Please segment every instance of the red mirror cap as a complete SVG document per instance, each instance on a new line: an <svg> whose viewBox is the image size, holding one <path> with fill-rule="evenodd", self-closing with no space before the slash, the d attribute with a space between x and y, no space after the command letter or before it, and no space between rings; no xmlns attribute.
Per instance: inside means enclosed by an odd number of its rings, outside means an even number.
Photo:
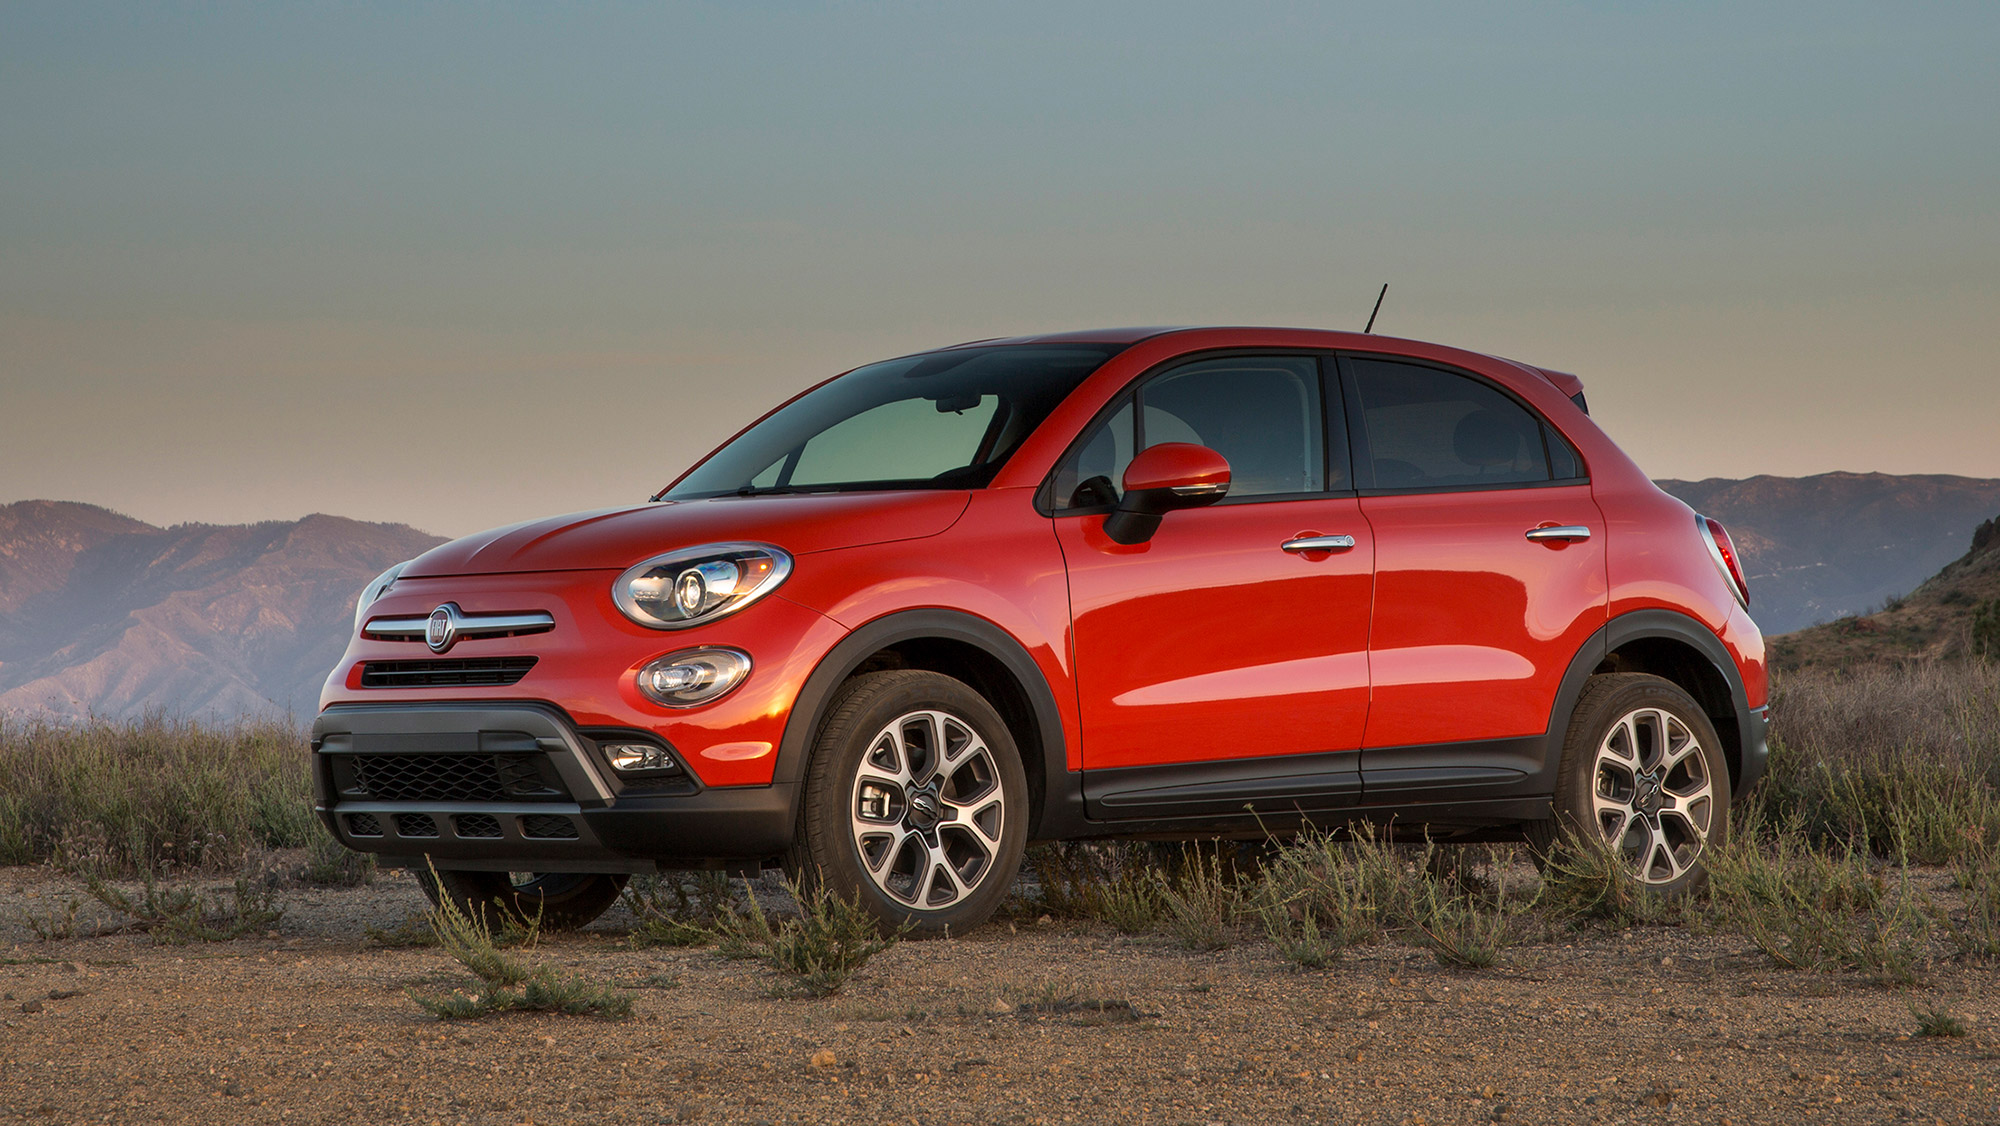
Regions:
<svg viewBox="0 0 2000 1126"><path fill-rule="evenodd" d="M1184 494L1213 491L1218 494L1226 492L1230 481L1230 469L1226 460L1214 450L1192 443L1168 442L1151 446L1136 455L1123 473L1123 488L1127 492L1167 489Z"/></svg>

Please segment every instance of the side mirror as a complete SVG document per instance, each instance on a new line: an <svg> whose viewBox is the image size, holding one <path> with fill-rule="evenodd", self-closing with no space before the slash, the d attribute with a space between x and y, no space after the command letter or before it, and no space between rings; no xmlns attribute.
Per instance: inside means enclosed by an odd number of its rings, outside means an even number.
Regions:
<svg viewBox="0 0 2000 1126"><path fill-rule="evenodd" d="M1105 534L1116 543L1131 545L1146 542L1154 535L1165 512L1208 505L1226 496L1230 485L1230 470L1227 461L1216 451L1196 444L1168 442L1150 446L1134 457L1123 474L1123 497L1104 523Z"/></svg>

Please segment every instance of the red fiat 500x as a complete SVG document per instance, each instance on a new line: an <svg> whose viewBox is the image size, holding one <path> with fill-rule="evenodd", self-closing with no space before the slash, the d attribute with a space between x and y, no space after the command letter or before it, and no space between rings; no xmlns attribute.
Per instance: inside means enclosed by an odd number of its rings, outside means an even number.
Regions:
<svg viewBox="0 0 2000 1126"><path fill-rule="evenodd" d="M1250 836L1362 820L1451 840L1595 834L1644 882L1672 894L1702 879L1704 852L1728 832L1731 802L1766 765L1767 672L1737 555L1724 529L1658 490L1590 419L1576 377L1436 345L1336 332L1231 328L1106 331L976 342L864 366L807 391L743 431L646 504L525 523L447 543L382 575L361 594L352 644L328 680L313 735L318 811L342 842L395 863L436 867L426 890L473 905L508 897L557 926L583 924L613 903L628 874L666 868L788 868L921 933L961 932L986 919L1006 893L1029 841Z"/></svg>

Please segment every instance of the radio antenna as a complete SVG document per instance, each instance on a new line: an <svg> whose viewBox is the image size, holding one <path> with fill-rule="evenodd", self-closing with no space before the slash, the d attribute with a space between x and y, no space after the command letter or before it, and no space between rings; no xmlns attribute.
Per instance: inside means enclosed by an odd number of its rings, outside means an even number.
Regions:
<svg viewBox="0 0 2000 1126"><path fill-rule="evenodd" d="M1388 284L1384 283L1368 319L1367 325L1364 329L1364 334L1372 334L1372 328L1385 296Z"/></svg>

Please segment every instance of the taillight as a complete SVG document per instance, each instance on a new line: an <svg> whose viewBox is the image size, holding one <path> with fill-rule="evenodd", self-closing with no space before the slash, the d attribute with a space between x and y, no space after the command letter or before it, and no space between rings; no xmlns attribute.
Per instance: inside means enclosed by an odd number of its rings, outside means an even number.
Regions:
<svg viewBox="0 0 2000 1126"><path fill-rule="evenodd" d="M1712 559L1728 582L1738 601L1747 609L1749 602L1749 594L1737 551L1726 529L1716 520L1697 514L1696 520Z"/></svg>

